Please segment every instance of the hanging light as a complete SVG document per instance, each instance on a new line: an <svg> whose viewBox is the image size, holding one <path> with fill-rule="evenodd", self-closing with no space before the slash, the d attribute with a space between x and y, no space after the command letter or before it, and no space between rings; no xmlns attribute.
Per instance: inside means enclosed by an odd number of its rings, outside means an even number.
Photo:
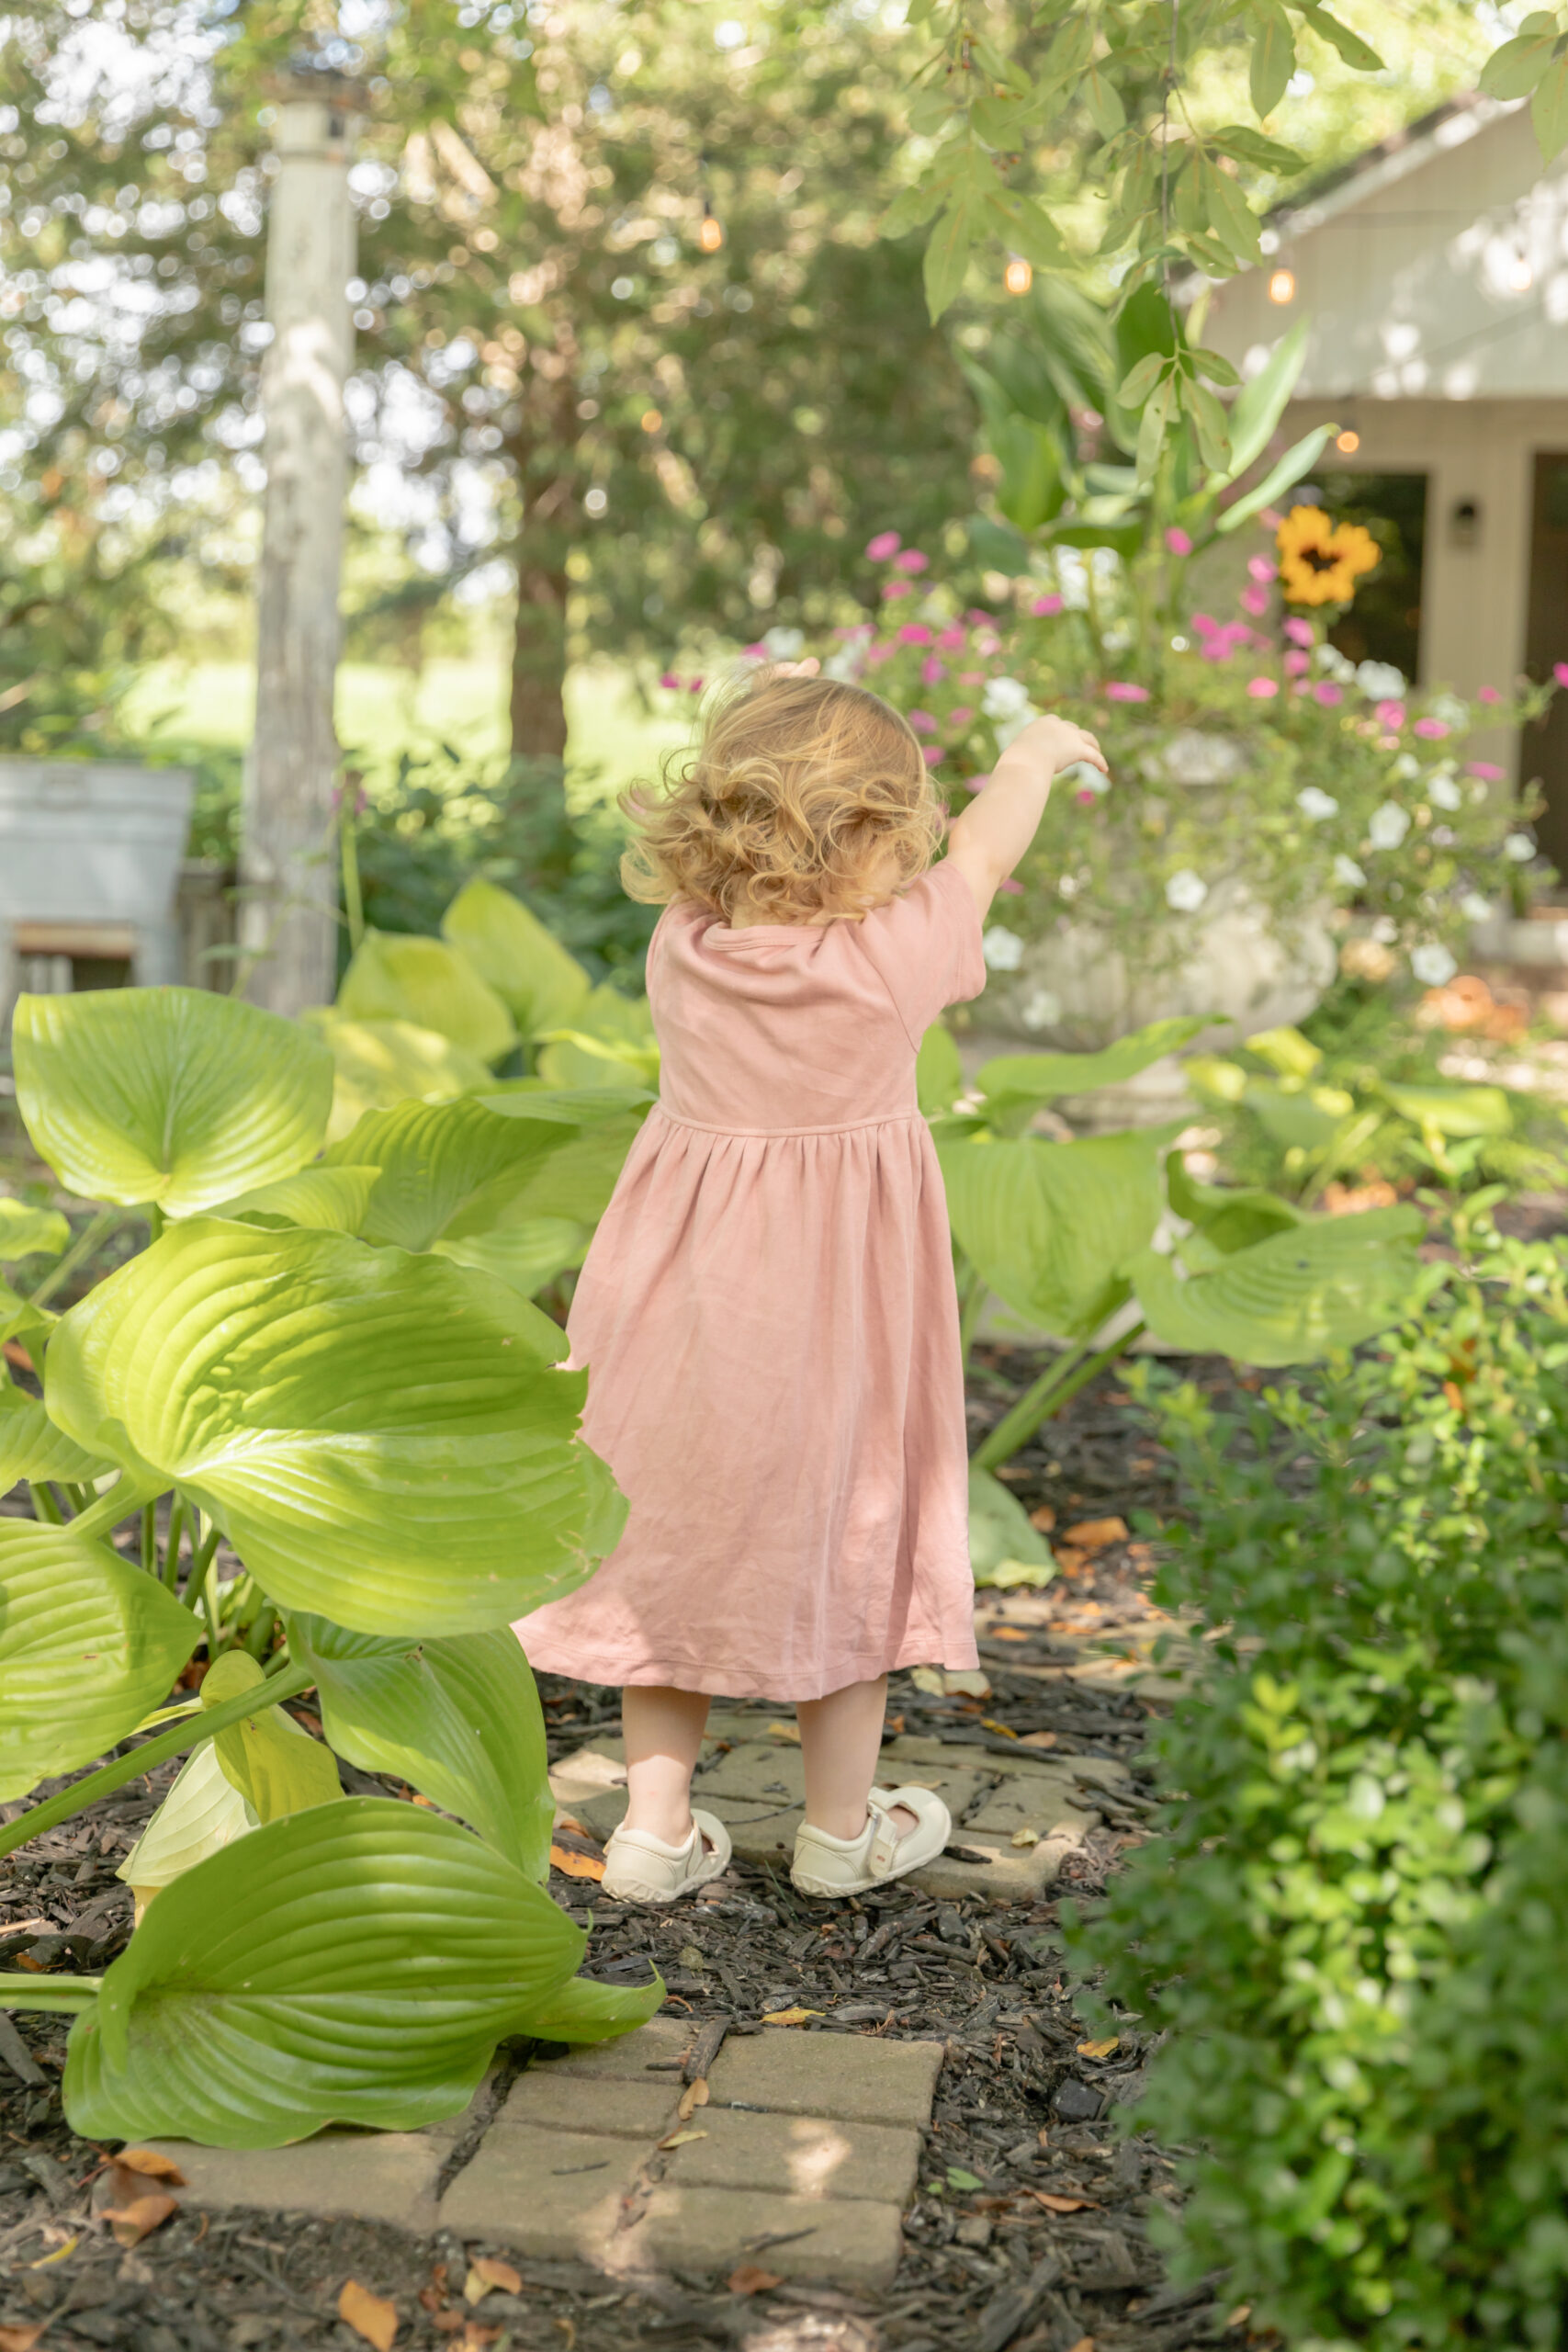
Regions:
<svg viewBox="0 0 1568 2352"><path fill-rule="evenodd" d="M1508 285L1512 290L1522 293L1529 290L1533 283L1533 272L1529 259L1521 248L1515 255L1508 272Z"/></svg>
<svg viewBox="0 0 1568 2352"><path fill-rule="evenodd" d="M698 241L702 251L707 254L716 254L725 243L725 233L722 224L713 213L708 203L705 198L705 209L698 233Z"/></svg>
<svg viewBox="0 0 1568 2352"><path fill-rule="evenodd" d="M1360 435L1352 428L1346 428L1337 435L1335 445L1337 450L1346 456L1352 455L1359 450L1360 444Z"/></svg>
<svg viewBox="0 0 1568 2352"><path fill-rule="evenodd" d="M1268 295L1271 302L1280 305L1288 304L1293 300L1296 289L1296 281L1293 274L1289 268L1281 267L1271 272L1268 285Z"/></svg>
<svg viewBox="0 0 1568 2352"><path fill-rule="evenodd" d="M1028 293L1032 284L1032 268L1031 263L1021 256L1014 255L1008 261L1004 272L1004 286L1009 295L1021 296Z"/></svg>

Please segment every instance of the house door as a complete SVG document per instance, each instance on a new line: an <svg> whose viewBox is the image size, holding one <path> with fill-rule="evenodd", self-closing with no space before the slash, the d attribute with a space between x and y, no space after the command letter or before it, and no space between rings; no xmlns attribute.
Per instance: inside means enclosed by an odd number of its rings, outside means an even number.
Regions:
<svg viewBox="0 0 1568 2352"><path fill-rule="evenodd" d="M1568 661L1568 455L1538 453L1535 457L1525 668L1537 682L1550 681L1555 664ZM1539 779L1546 794L1546 808L1536 827L1540 846L1562 876L1568 876L1568 696L1559 694L1544 720L1521 731L1518 775L1521 789Z"/></svg>

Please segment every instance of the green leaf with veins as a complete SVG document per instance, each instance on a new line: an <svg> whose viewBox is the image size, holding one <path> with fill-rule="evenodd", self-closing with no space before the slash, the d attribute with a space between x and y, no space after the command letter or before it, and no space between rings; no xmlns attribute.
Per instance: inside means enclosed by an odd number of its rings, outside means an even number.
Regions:
<svg viewBox="0 0 1568 2352"><path fill-rule="evenodd" d="M553 1115L502 1115L470 1096L437 1105L408 1101L391 1109L366 1114L351 1134L327 1152L327 1166L357 1165L379 1170L359 1232L367 1241L417 1251L427 1250L450 1229L481 1233L498 1221L543 1162L572 1140L578 1130Z"/></svg>

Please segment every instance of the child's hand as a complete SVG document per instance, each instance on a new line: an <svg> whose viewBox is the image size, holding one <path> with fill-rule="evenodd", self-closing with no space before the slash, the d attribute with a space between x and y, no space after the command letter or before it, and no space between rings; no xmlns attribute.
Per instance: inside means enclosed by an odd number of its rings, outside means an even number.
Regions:
<svg viewBox="0 0 1568 2352"><path fill-rule="evenodd" d="M1085 762L1108 775L1108 762L1094 734L1055 715L1047 715L1032 722L1013 739L1001 759L1027 764L1031 771L1052 778L1072 765Z"/></svg>

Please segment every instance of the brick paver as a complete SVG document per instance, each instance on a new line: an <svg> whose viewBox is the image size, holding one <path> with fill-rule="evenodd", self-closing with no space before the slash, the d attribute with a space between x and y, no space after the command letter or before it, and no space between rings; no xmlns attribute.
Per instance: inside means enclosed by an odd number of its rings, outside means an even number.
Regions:
<svg viewBox="0 0 1568 2352"><path fill-rule="evenodd" d="M711 2104L693 2117L705 2135L671 2151L666 2177L678 2187L723 2187L815 2198L840 2198L904 2206L916 2186L920 2142L915 2130L796 2115L788 2118L728 2109Z"/></svg>
<svg viewBox="0 0 1568 2352"><path fill-rule="evenodd" d="M897 2125L919 2131L926 2123L944 2048L939 2041L896 2041L852 2034L807 2033L782 2027L726 2042L708 2075L713 2104L722 2108L737 2102L774 2114L813 2115L837 2120Z"/></svg>

